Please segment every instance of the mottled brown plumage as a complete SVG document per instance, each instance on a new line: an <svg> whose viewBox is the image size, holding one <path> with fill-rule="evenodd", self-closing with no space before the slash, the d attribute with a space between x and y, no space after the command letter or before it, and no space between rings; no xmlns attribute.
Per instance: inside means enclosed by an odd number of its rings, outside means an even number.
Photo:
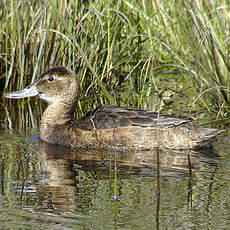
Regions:
<svg viewBox="0 0 230 230"><path fill-rule="evenodd" d="M49 104L42 117L40 129L40 135L42 140L48 143L57 144L79 148L108 148L117 150L140 149L151 149L156 147L160 147L172 149L188 149L197 148L210 145L215 136L223 131L211 128L204 128L197 126L191 124L192 119L162 115L144 110L121 107L114 105L109 105L96 109L77 121L74 120L73 114L79 94L79 81L75 73L63 67L55 67L40 75L38 81L23 90L4 95L9 98L19 98L31 96L36 96L48 102Z"/></svg>

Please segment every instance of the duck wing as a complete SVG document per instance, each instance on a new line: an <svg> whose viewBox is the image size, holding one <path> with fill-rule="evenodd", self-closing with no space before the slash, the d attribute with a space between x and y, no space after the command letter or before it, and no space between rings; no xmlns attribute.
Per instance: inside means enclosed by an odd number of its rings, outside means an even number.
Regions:
<svg viewBox="0 0 230 230"><path fill-rule="evenodd" d="M85 130L100 129L119 128L117 127L127 126L150 127L157 127L166 128L179 126L190 122L193 120L192 118L174 117L167 115L160 115L157 113L144 110L140 109L136 109L121 107L114 105L109 105L99 108L98 108L93 111L88 113L83 117L73 124L74 128L77 128Z"/></svg>

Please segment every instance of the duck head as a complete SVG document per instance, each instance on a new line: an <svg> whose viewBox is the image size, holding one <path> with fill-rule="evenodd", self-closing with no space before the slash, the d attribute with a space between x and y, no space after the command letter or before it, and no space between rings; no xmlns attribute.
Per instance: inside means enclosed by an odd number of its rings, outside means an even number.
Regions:
<svg viewBox="0 0 230 230"><path fill-rule="evenodd" d="M40 76L36 82L28 86L22 90L17 91L5 94L5 97L15 99L21 98L32 97L36 96L44 100L50 104L64 103L65 104L73 104L77 101L79 92L79 81L75 73L68 69L64 67L54 67L50 69L42 74Z"/></svg>

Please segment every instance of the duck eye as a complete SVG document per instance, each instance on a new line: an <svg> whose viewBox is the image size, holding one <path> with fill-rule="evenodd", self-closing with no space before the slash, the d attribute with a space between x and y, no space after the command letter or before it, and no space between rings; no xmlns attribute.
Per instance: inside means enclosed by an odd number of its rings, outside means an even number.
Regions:
<svg viewBox="0 0 230 230"><path fill-rule="evenodd" d="M52 76L50 76L46 79L50 82L54 80L54 77Z"/></svg>

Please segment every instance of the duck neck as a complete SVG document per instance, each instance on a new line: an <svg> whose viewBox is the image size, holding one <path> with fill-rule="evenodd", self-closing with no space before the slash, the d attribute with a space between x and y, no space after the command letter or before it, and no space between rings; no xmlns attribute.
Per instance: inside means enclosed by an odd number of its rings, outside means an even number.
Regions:
<svg viewBox="0 0 230 230"><path fill-rule="evenodd" d="M73 106L74 105L64 103L62 102L57 102L59 103L54 103L48 106L44 112L42 117L41 124L41 130L49 128L50 129L59 125L63 125L70 122L73 116L74 111Z"/></svg>

